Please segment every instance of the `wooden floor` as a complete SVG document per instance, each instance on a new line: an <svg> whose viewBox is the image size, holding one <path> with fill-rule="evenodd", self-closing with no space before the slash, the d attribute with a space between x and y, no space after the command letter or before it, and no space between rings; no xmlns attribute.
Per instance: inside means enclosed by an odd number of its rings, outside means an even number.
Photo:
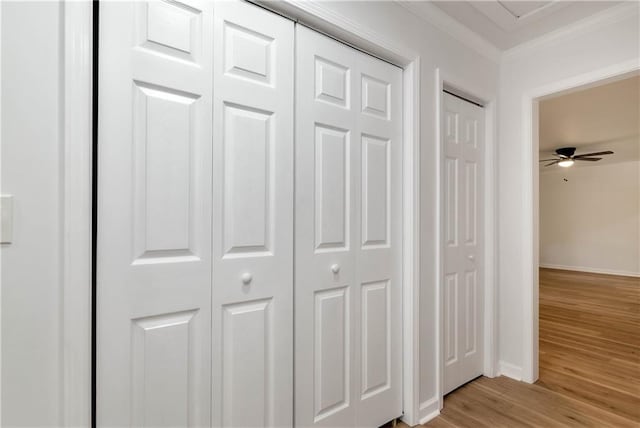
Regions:
<svg viewBox="0 0 640 428"><path fill-rule="evenodd" d="M462 387L445 397L444 408L440 416L424 425L428 427L554 427L558 426L593 427L640 427L640 278L613 276L540 269L540 374L538 382L532 385L502 377L491 379L482 377Z"/></svg>

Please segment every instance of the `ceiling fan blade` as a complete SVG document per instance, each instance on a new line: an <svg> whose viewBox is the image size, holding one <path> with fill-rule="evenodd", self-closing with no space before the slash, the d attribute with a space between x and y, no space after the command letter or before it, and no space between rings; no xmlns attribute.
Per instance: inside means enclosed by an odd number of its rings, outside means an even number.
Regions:
<svg viewBox="0 0 640 428"><path fill-rule="evenodd" d="M583 154L577 155L572 158L576 159L586 157L594 156L603 155L613 154L615 152L609 151L601 151L603 152L598 152Z"/></svg>
<svg viewBox="0 0 640 428"><path fill-rule="evenodd" d="M602 159L603 158L574 158L574 160L579 161L598 161Z"/></svg>
<svg viewBox="0 0 640 428"><path fill-rule="evenodd" d="M544 166L546 167L551 166L560 162L562 160L554 160L554 161L549 163Z"/></svg>
<svg viewBox="0 0 640 428"><path fill-rule="evenodd" d="M557 159L543 159L539 160L540 162L551 161L555 161L560 159L555 158Z"/></svg>

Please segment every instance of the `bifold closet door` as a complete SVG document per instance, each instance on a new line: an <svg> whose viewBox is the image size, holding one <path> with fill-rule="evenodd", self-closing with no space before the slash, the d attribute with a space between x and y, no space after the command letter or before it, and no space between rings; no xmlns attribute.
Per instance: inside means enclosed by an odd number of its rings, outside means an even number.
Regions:
<svg viewBox="0 0 640 428"><path fill-rule="evenodd" d="M120 426L288 426L292 424L293 375L293 23L246 2L179 1L100 2L97 302L97 422L99 427Z"/></svg>
<svg viewBox="0 0 640 428"><path fill-rule="evenodd" d="M205 1L178 2L100 2L98 189L97 290L97 398L97 424L101 427L130 426L205 426L210 424L211 378L211 183L213 16L210 3Z"/></svg>
<svg viewBox="0 0 640 428"><path fill-rule="evenodd" d="M214 154L213 195L213 425L226 427L292 426L293 415L293 148L294 26L292 21L245 2L215 2L213 128Z"/></svg>
<svg viewBox="0 0 640 428"><path fill-rule="evenodd" d="M296 426L378 426L401 415L401 234L402 70L358 51L298 24L296 31L296 156L295 366Z"/></svg>
<svg viewBox="0 0 640 428"><path fill-rule="evenodd" d="M484 299L483 274L484 253L483 248L483 193L484 113L483 108L447 93L442 93L444 113L442 117L444 164L442 169L443 201L444 272L442 285L444 329L444 394L448 393L483 373L483 303Z"/></svg>

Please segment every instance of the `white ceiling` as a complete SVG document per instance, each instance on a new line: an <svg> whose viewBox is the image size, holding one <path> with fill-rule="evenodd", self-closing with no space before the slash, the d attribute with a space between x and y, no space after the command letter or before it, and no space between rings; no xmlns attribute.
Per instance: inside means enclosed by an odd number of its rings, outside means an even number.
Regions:
<svg viewBox="0 0 640 428"><path fill-rule="evenodd" d="M539 143L541 160L547 158L550 153L561 147L577 147L576 154L607 150L614 150L614 155L603 156L603 160L596 163L601 164L629 160L636 160L640 158L640 74L622 80L545 99L539 102ZM582 162L581 166L594 163Z"/></svg>
<svg viewBox="0 0 640 428"><path fill-rule="evenodd" d="M622 3L621 1L532 1L482 0L480 1L454 1L412 2L413 8L428 7L425 3L432 3L457 21L502 51L534 39L606 9Z"/></svg>

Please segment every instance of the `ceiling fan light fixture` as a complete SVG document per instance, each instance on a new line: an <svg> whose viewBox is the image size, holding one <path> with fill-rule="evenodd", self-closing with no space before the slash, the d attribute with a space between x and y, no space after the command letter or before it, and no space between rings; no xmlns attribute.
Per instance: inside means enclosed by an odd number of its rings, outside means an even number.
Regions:
<svg viewBox="0 0 640 428"><path fill-rule="evenodd" d="M565 159L559 162L558 161L558 166L563 167L569 167L573 165L574 164L574 160L572 159Z"/></svg>

